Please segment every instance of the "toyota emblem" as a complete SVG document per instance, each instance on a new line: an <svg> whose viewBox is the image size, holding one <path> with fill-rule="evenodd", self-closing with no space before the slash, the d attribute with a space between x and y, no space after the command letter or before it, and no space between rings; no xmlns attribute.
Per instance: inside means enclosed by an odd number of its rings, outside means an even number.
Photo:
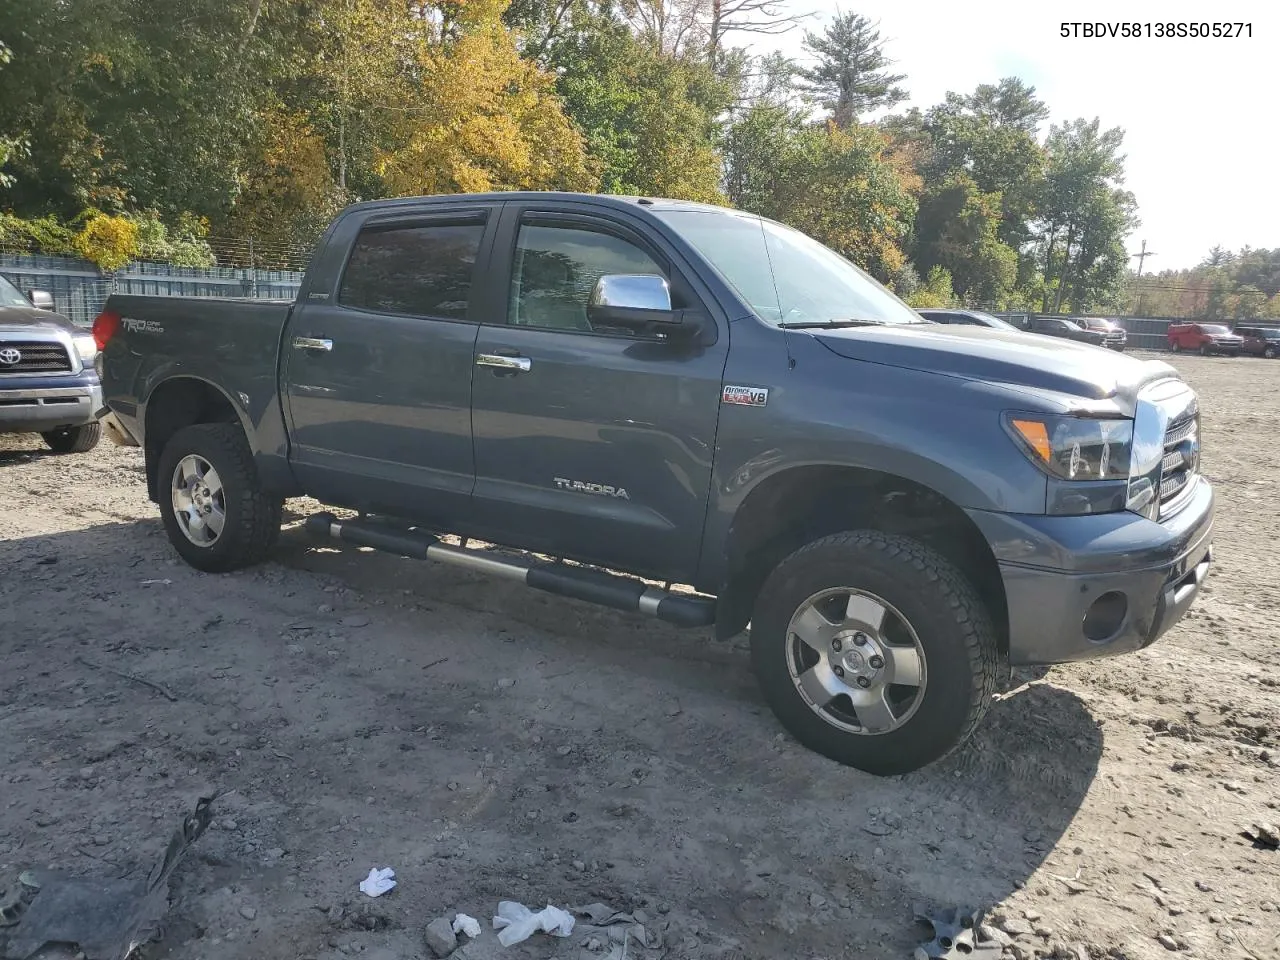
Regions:
<svg viewBox="0 0 1280 960"><path fill-rule="evenodd" d="M22 358L21 352L15 348L4 348L0 350L0 364L11 366L18 364Z"/></svg>

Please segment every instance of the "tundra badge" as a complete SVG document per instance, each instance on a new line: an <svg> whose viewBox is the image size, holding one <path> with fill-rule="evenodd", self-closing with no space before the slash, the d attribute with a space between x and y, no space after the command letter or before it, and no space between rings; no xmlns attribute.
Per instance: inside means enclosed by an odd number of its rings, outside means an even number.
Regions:
<svg viewBox="0 0 1280 960"><path fill-rule="evenodd" d="M754 406L763 406L767 404L769 390L765 388L731 385L724 385L721 402L728 404Z"/></svg>
<svg viewBox="0 0 1280 960"><path fill-rule="evenodd" d="M625 488L566 479L556 477L553 481L558 488L569 491L630 500L629 496Z"/></svg>

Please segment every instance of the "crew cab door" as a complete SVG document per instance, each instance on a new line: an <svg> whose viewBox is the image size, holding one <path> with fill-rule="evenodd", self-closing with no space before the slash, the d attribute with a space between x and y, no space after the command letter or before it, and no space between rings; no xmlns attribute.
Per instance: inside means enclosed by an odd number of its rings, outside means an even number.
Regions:
<svg viewBox="0 0 1280 960"><path fill-rule="evenodd" d="M728 350L728 325L652 227L611 214L570 212L555 205L522 202L505 207L493 254L493 285L476 344L472 415L476 472L472 520L490 530L489 537L516 546L686 582L696 571L707 506L723 376ZM599 277L610 275L660 274L670 281L674 305L708 318L710 335L700 342L592 329L585 307Z"/></svg>
<svg viewBox="0 0 1280 960"><path fill-rule="evenodd" d="M457 522L466 517L474 476L470 413L474 345L478 327L474 296L498 206L479 203L464 208L432 209L395 208L349 224L339 224L328 244L344 243L347 254L344 264L331 265L332 286L311 293L295 310L285 334L283 373L291 437L291 463L305 490L323 501L423 521Z"/></svg>

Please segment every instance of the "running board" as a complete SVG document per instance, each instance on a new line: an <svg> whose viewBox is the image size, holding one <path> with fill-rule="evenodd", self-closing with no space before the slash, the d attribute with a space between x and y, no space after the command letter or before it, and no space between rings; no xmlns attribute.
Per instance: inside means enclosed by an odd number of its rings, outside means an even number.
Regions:
<svg viewBox="0 0 1280 960"><path fill-rule="evenodd" d="M309 532L401 556L437 561L519 582L529 587L553 594L629 612L637 612L683 627L703 627L715 624L716 601L711 597L677 595L631 578L558 563L525 562L485 551L451 546L428 534L363 520L340 521L331 513L319 513L308 518L305 525Z"/></svg>

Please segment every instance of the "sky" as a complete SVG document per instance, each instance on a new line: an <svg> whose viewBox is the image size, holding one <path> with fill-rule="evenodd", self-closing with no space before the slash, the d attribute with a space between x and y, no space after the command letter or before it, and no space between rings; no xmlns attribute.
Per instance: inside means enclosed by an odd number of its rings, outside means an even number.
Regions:
<svg viewBox="0 0 1280 960"><path fill-rule="evenodd" d="M1144 238L1150 251L1143 272L1195 266L1213 246L1280 248L1280 121L1280 2L1261 0L1075 0L1071 4L1010 0L781 0L787 11L813 13L804 26L816 32L837 9L879 20L886 51L912 97L909 104L924 109L942 100L948 90L970 92L979 84L1014 75L1033 85L1051 110L1051 124L1082 117L1125 130L1126 186L1137 198L1142 224L1128 240L1129 252L1138 253ZM1157 38L1062 38L1062 22L1252 22L1252 35L1229 39ZM730 36L728 43L749 46L755 54L777 49L803 62L803 27L781 37Z"/></svg>

